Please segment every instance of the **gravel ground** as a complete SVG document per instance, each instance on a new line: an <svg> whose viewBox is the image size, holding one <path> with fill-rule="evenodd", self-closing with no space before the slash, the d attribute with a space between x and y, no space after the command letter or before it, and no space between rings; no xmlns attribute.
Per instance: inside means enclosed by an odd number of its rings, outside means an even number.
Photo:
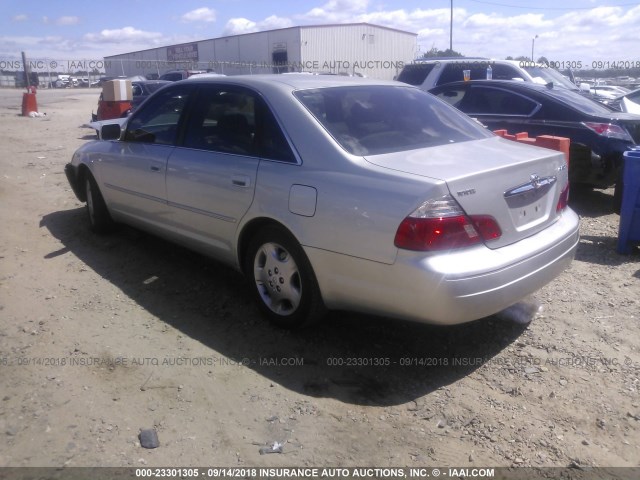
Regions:
<svg viewBox="0 0 640 480"><path fill-rule="evenodd" d="M618 218L611 210L612 191L573 191L571 205L581 216L581 242L573 266L521 306L520 313L536 316L530 324L519 323L513 314L492 317L466 325L444 328L336 312L314 329L291 333L264 324L236 272L182 248L128 228L106 237L89 233L84 210L71 191L62 170L76 148L93 137L91 130L81 127L97 104L98 90L39 91L38 104L46 118L19 117L22 92L0 89L0 204L2 223L0 257L0 466L433 466L541 466L545 467L640 466L640 261L638 249L626 257L616 253ZM147 428L156 430L160 447L147 450L140 445L139 433ZM260 455L261 448L282 444L282 453Z"/></svg>

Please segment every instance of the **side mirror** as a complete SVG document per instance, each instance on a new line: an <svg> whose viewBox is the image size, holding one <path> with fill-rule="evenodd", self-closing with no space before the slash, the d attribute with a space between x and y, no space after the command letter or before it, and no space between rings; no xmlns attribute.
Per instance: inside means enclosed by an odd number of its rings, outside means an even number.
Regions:
<svg viewBox="0 0 640 480"><path fill-rule="evenodd" d="M121 126L118 124L106 124L101 126L100 133L100 138L103 140L118 140L121 135Z"/></svg>

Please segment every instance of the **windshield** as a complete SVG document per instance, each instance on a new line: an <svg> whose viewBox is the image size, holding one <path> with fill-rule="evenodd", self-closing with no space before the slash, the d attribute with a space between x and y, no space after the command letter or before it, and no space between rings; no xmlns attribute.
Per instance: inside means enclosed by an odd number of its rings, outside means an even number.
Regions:
<svg viewBox="0 0 640 480"><path fill-rule="evenodd" d="M346 151L356 155L372 155L402 151L485 138L493 135L476 122L433 96L416 88L387 86L358 86L356 87L337 87L298 91L295 95Z"/></svg>
<svg viewBox="0 0 640 480"><path fill-rule="evenodd" d="M536 66L522 66L529 73L536 83L546 84L553 81L554 86L571 90L578 90L578 87L555 70L551 68Z"/></svg>

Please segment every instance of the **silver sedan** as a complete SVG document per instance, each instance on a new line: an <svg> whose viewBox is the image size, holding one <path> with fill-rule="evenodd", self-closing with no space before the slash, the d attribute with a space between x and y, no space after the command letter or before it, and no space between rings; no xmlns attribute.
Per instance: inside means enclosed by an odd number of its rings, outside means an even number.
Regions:
<svg viewBox="0 0 640 480"><path fill-rule="evenodd" d="M102 140L83 145L65 169L76 196L87 204L89 222L94 232L105 233L116 223L125 223L164 237L235 267L246 276L251 291L264 315L279 326L298 327L322 317L327 309L343 309L437 324L458 324L491 315L512 305L554 279L572 261L579 239L577 215L567 206L568 188L567 165L562 153L503 140L437 98L406 84L354 78L306 75L271 75L204 78L174 83L157 92L122 124L102 125Z"/></svg>

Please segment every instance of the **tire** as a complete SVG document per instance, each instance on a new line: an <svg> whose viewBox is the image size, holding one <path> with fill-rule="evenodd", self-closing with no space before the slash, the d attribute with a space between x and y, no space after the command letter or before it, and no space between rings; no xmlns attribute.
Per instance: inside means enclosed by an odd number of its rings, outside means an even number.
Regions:
<svg viewBox="0 0 640 480"><path fill-rule="evenodd" d="M91 173L87 172L85 176L85 187L87 212L91 230L96 233L107 233L113 230L114 223L109 213L104 199L94 178Z"/></svg>
<svg viewBox="0 0 640 480"><path fill-rule="evenodd" d="M262 313L274 324L280 327L291 329L301 328L317 322L325 315L326 311L313 270L302 248L290 234L280 227L271 226L263 229L250 241L244 261L244 270L249 288Z"/></svg>

